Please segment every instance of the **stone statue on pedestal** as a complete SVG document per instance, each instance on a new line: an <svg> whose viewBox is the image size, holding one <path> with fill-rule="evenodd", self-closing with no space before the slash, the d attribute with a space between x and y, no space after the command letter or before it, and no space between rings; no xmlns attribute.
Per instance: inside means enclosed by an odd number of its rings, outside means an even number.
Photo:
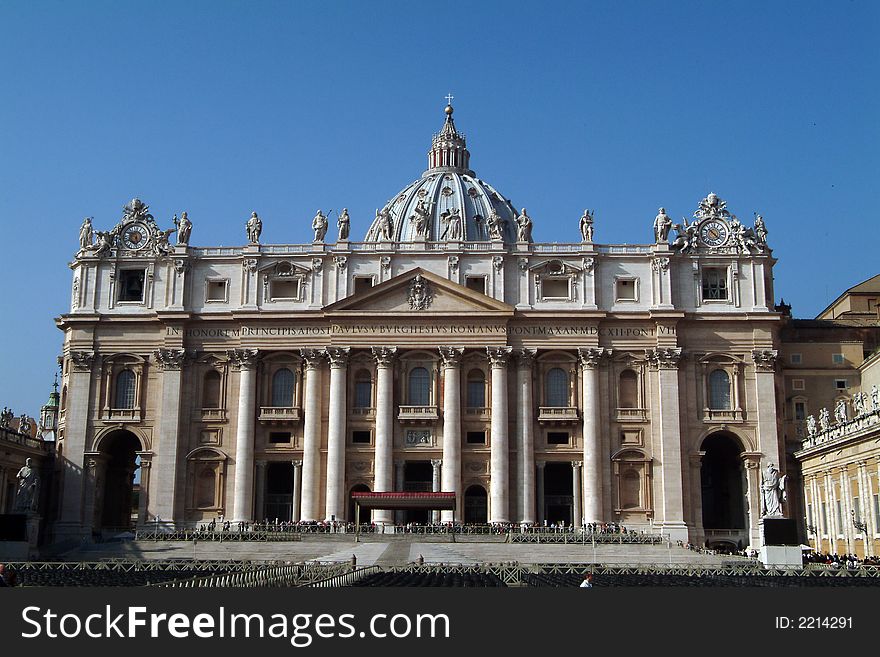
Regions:
<svg viewBox="0 0 880 657"><path fill-rule="evenodd" d="M338 235L337 241L346 241L349 239L350 229L350 217L347 208L344 208L341 214L337 219Z"/></svg>
<svg viewBox="0 0 880 657"><path fill-rule="evenodd" d="M782 503L786 500L785 485L786 476L781 476L778 470L772 462L768 464L762 476L761 490L762 488L762 517L782 516Z"/></svg>
<svg viewBox="0 0 880 657"><path fill-rule="evenodd" d="M187 212L184 210L179 221L175 218L174 223L177 228L177 245L188 245L192 229L192 222L188 219Z"/></svg>
<svg viewBox="0 0 880 657"><path fill-rule="evenodd" d="M93 239L94 235L92 226L91 217L86 217L83 222L80 229L79 236L80 250L84 252L90 250L93 245Z"/></svg>
<svg viewBox="0 0 880 657"><path fill-rule="evenodd" d="M254 211L246 224L246 230L248 239L250 244L259 244L259 240L262 230L262 222L255 211Z"/></svg>
<svg viewBox="0 0 880 657"><path fill-rule="evenodd" d="M516 217L517 229L517 242L525 242L529 243L532 242L532 221L524 207L521 214Z"/></svg>
<svg viewBox="0 0 880 657"><path fill-rule="evenodd" d="M430 214L430 206L421 198L417 203L414 209L414 214L410 217L410 221L414 226L416 236L421 239L427 239L428 235Z"/></svg>
<svg viewBox="0 0 880 657"><path fill-rule="evenodd" d="M504 221L497 211L493 208L486 221L490 240L502 240L503 238L502 230ZM522 209L522 214L526 214L525 208Z"/></svg>
<svg viewBox="0 0 880 657"><path fill-rule="evenodd" d="M654 221L655 242L659 244L668 242L669 233L673 225L671 218L666 213L665 208L661 207Z"/></svg>
<svg viewBox="0 0 880 657"><path fill-rule="evenodd" d="M323 242L328 228L328 222L326 217L319 208L313 220L312 225L314 232L314 242Z"/></svg>
<svg viewBox="0 0 880 657"><path fill-rule="evenodd" d="M594 219L593 211L585 210L580 220L579 226L583 242L589 243L593 243Z"/></svg>
<svg viewBox="0 0 880 657"><path fill-rule="evenodd" d="M28 513L36 510L37 494L39 483L39 476L36 470L31 465L33 459L27 458L25 465L18 472L16 476L18 483L13 511L15 513Z"/></svg>

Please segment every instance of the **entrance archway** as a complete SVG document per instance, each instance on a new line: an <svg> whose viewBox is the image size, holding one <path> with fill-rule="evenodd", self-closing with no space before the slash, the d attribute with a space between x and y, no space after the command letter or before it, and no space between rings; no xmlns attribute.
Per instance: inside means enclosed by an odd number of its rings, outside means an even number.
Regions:
<svg viewBox="0 0 880 657"><path fill-rule="evenodd" d="M433 470L430 461L407 461L404 467L404 480L403 491L408 492L432 492ZM431 522L431 509L409 509L402 512L404 523L410 523L427 524Z"/></svg>
<svg viewBox="0 0 880 657"><path fill-rule="evenodd" d="M125 430L117 430L105 437L100 443L100 453L104 456L103 469L103 483L97 482L100 495L97 511L101 529L126 529L137 523L138 499L135 490L136 472L138 468L138 453L142 448L140 441L133 433Z"/></svg>
<svg viewBox="0 0 880 657"><path fill-rule="evenodd" d="M479 485L472 485L465 490L464 497L464 522L467 524L486 524L488 521L488 499L486 489Z"/></svg>
<svg viewBox="0 0 880 657"><path fill-rule="evenodd" d="M702 518L708 544L742 547L746 536L747 520L746 516L745 493L746 488L744 466L740 455L744 450L736 438L726 432L717 432L707 437L702 443L701 450L705 452L701 464Z"/></svg>
<svg viewBox="0 0 880 657"><path fill-rule="evenodd" d="M573 470L570 462L547 462L544 471L544 517L549 525L561 522L567 525L572 524L573 510Z"/></svg>
<svg viewBox="0 0 880 657"><path fill-rule="evenodd" d="M353 486L349 491L348 502L348 513L347 520L350 522L354 522L356 513L355 508L355 503L351 496L352 493L371 492L370 487L362 483ZM365 517L369 521L369 513ZM362 523L364 517L362 516Z"/></svg>
<svg viewBox="0 0 880 657"><path fill-rule="evenodd" d="M289 462L271 462L267 465L266 476L266 489L264 518L269 521L289 522L292 518L294 471L294 465Z"/></svg>

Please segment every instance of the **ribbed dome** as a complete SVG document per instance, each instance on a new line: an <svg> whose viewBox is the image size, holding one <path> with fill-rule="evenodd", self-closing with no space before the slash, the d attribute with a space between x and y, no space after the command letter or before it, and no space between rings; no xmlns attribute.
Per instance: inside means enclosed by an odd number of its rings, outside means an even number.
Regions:
<svg viewBox="0 0 880 657"><path fill-rule="evenodd" d="M447 106L445 123L441 132L434 136L428 156L429 167L420 178L409 185L396 195L379 211L365 238L367 242L393 241L398 242L449 241L487 241L491 239L489 223L500 220L500 234L504 242L516 242L516 211L512 203L491 186L475 176L469 168L469 153L466 148L465 137L456 131L452 116L452 106Z"/></svg>

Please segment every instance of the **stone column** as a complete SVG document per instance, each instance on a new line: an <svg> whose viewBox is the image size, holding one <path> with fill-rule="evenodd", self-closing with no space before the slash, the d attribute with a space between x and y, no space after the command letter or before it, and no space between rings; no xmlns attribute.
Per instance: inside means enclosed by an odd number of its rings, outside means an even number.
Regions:
<svg viewBox="0 0 880 657"><path fill-rule="evenodd" d="M441 492L441 468L443 461L440 459L431 459L432 471L432 492ZM435 509L432 513L432 522L436 523L440 523L440 511Z"/></svg>
<svg viewBox="0 0 880 657"><path fill-rule="evenodd" d="M575 524L588 524L603 521L602 478L602 468L604 461L601 448L599 382L598 368L602 359L606 354L606 349L600 348L582 348L578 350L582 371L583 405L583 497L582 518Z"/></svg>
<svg viewBox="0 0 880 657"><path fill-rule="evenodd" d="M154 359L162 373L160 412L158 416L158 445L153 445L157 455L157 478L156 497L153 511L155 515L172 524L184 518L176 510L177 485L179 465L181 385L182 374L181 370L187 354L183 349L163 349L153 351Z"/></svg>
<svg viewBox="0 0 880 657"><path fill-rule="evenodd" d="M545 470L546 462L542 460L536 461L536 480L537 498L536 502L537 508L537 521L538 525L543 525L545 521L545 495L544 491L545 477Z"/></svg>
<svg viewBox="0 0 880 657"><path fill-rule="evenodd" d="M152 452L138 452L140 459L140 467L141 471L140 484L140 489L138 501L138 512L137 527L144 527L149 521L149 517L148 513L150 508L149 499L149 495L151 479Z"/></svg>
<svg viewBox="0 0 880 657"><path fill-rule="evenodd" d="M292 513L291 521L296 522L301 519L302 474L302 460L295 460L290 462L294 467L293 488Z"/></svg>
<svg viewBox="0 0 880 657"><path fill-rule="evenodd" d="M844 467L839 468L839 481L842 505L842 516L841 521L845 529L843 533L846 547L846 552L850 554L855 553L855 530L852 520L851 484L849 480L848 470L845 465Z"/></svg>
<svg viewBox="0 0 880 657"><path fill-rule="evenodd" d="M857 462L858 469L859 497L861 501L861 517L857 519L864 523L867 529L864 533L864 539L865 557L874 556L873 544L874 526L873 512L872 514L873 497L870 479L867 469L867 461L861 460Z"/></svg>
<svg viewBox="0 0 880 657"><path fill-rule="evenodd" d="M518 522L524 525L535 525L537 518L535 511L535 475L533 381L532 372L536 350L524 348L516 353L517 374L518 432L519 443L518 448L518 485L519 493Z"/></svg>
<svg viewBox="0 0 880 657"><path fill-rule="evenodd" d="M345 458L347 401L346 392L347 365L350 348L329 347L327 352L330 363L330 382L327 461L327 478L325 519L329 521L333 519L342 520L345 516Z"/></svg>
<svg viewBox="0 0 880 657"><path fill-rule="evenodd" d="M766 459L778 466L780 473L784 475L785 457L783 446L778 434L775 377L775 367L777 360L777 350L753 350L752 355L756 372L757 408L757 426L758 449L764 454ZM782 514L787 517L786 509L784 505Z"/></svg>
<svg viewBox="0 0 880 657"><path fill-rule="evenodd" d="M259 521L265 519L265 498L267 461L263 460L256 460L255 504L255 508L253 516L254 520Z"/></svg>
<svg viewBox="0 0 880 657"><path fill-rule="evenodd" d="M239 385L239 402L237 416L233 508L233 522L253 521L253 475L255 410L256 404L256 369L259 353L257 349L237 349L226 352L234 369L240 370Z"/></svg>
<svg viewBox="0 0 880 657"><path fill-rule="evenodd" d="M572 461L573 488L572 524L576 528L583 525L583 516L581 506L581 493L582 489L581 478L581 470L583 465L583 461Z"/></svg>
<svg viewBox="0 0 880 657"><path fill-rule="evenodd" d="M66 406L64 451L62 462L63 471L61 488L59 518L55 530L57 539L91 536L92 516L83 517L83 502L84 494L93 483L87 480L88 469L84 455L92 446L87 444L88 439L91 398L90 386L95 353L90 351L70 351L68 358L68 389Z"/></svg>
<svg viewBox="0 0 880 657"><path fill-rule="evenodd" d="M405 460L396 460L393 462L394 468L394 490L403 491L405 486ZM397 510L393 512L395 525L403 525L405 521L405 512L402 510Z"/></svg>
<svg viewBox="0 0 880 657"><path fill-rule="evenodd" d="M301 498L301 521L316 521L321 519L319 508L319 500L321 429L321 392L320 388L321 368L325 352L317 349L302 349L301 354L304 361L305 383L304 399L305 403L304 416L303 455Z"/></svg>
<svg viewBox="0 0 880 657"><path fill-rule="evenodd" d="M704 545L706 538L705 529L702 518L702 488L701 475L702 459L706 453L705 451L699 451L689 456L690 466L690 470L692 518L694 537L694 543L698 545Z"/></svg>
<svg viewBox="0 0 880 657"><path fill-rule="evenodd" d="M760 464L762 452L745 452L740 455L743 460L746 472L746 496L748 519L749 545L750 549L759 549L762 545L760 531L760 525L762 505Z"/></svg>
<svg viewBox="0 0 880 657"><path fill-rule="evenodd" d="M372 351L377 363L376 427L374 465L374 492L386 492L393 491L392 472L394 413L393 378L394 359L397 352L397 347L373 347ZM393 514L387 510L374 510L372 514L373 522L384 524L393 522Z"/></svg>
<svg viewBox="0 0 880 657"><path fill-rule="evenodd" d="M443 492L456 492L456 510L442 510L441 517L443 522L461 521L463 517L463 503L461 477L461 384L460 361L464 349L450 347L440 347L444 387L443 408L443 450L441 479Z"/></svg>
<svg viewBox="0 0 880 657"><path fill-rule="evenodd" d="M509 523L509 470L507 369L511 351L511 347L488 347L487 351L491 362L491 433L490 456L490 523Z"/></svg>
<svg viewBox="0 0 880 657"><path fill-rule="evenodd" d="M91 537L93 529L100 528L100 523L95 523L96 508L103 503L103 489L106 472L106 457L99 452L86 452L84 456L84 463L82 473L84 489L83 502L83 529L88 532L87 536Z"/></svg>
<svg viewBox="0 0 880 657"><path fill-rule="evenodd" d="M658 391L659 403L656 417L660 426L660 451L662 506L662 529L672 540L688 542L688 529L684 519L683 478L679 398L680 400L678 366L681 356L681 347L646 349L646 356L652 368L658 371Z"/></svg>

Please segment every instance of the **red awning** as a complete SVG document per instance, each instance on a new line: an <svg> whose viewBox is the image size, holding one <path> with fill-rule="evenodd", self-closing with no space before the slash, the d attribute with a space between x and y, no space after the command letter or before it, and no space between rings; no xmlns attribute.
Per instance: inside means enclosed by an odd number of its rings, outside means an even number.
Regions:
<svg viewBox="0 0 880 657"><path fill-rule="evenodd" d="M419 509L444 510L455 510L456 494L451 492L356 492L351 494L352 499L361 507L367 509L394 510Z"/></svg>

